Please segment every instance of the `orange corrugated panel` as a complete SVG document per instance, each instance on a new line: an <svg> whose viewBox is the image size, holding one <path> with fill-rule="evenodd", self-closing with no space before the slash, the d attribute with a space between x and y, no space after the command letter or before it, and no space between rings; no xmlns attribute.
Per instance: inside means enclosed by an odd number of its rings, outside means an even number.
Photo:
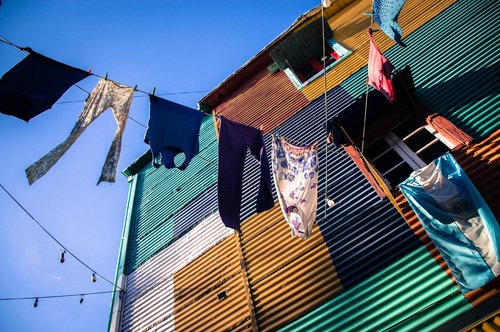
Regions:
<svg viewBox="0 0 500 332"><path fill-rule="evenodd" d="M498 310L491 316L484 320L479 323L465 329L464 331L471 332L495 332L500 331L500 310Z"/></svg>
<svg viewBox="0 0 500 332"><path fill-rule="evenodd" d="M291 236L290 229L283 216L278 203L273 209L250 218L242 226L242 246L252 291L259 328L263 331L275 330L311 310L336 294L340 293L343 289L342 283L338 277L326 244L318 227L314 227L312 236L305 240Z"/></svg>
<svg viewBox="0 0 500 332"><path fill-rule="evenodd" d="M497 219L500 220L500 184L500 128L485 139L480 142L459 148L453 151L452 154L468 176L482 196L490 208ZM466 294L466 298L475 306L479 305L492 298L500 296L499 279L497 278L496 282L492 282L491 284Z"/></svg>
<svg viewBox="0 0 500 332"><path fill-rule="evenodd" d="M271 73L264 67L260 72L225 99L216 109L216 113L224 116L234 121L258 128L262 125L264 131L269 132L309 104L309 100L293 85L284 72L280 71L275 73Z"/></svg>
<svg viewBox="0 0 500 332"><path fill-rule="evenodd" d="M352 51L353 53L327 73L327 82L328 90L336 86L363 67L367 65L369 45L369 40L367 36L367 30L370 25L370 17L362 14L365 12L370 12L371 8L372 0L363 0L354 3L341 12L328 19L329 24L334 32L334 38L340 43ZM447 8L457 0L407 0L402 10L398 20L403 29L403 37L407 36ZM302 92L310 101L314 100L324 93L324 81L321 77L302 88ZM374 39L381 52L385 52L396 43L386 36L383 32L379 31L374 33ZM378 29L377 25L374 21L373 28Z"/></svg>
<svg viewBox="0 0 500 332"><path fill-rule="evenodd" d="M233 235L220 243L181 270L175 273L174 278L175 318L175 328L179 331L214 331L235 329L240 330L251 330L250 317L250 310L247 303L238 254L236 237Z"/></svg>
<svg viewBox="0 0 500 332"><path fill-rule="evenodd" d="M460 148L452 152L453 155L481 194L498 220L500 220L500 161L500 128L481 142Z"/></svg>

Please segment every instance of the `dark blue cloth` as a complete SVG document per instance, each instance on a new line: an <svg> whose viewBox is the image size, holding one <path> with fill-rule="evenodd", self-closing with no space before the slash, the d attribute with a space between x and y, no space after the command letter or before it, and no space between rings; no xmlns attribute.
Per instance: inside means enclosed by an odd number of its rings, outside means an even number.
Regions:
<svg viewBox="0 0 500 332"><path fill-rule="evenodd" d="M51 108L56 101L73 85L91 74L83 70L69 66L39 54L28 48L24 48L30 54L0 78L0 113L11 115L26 121Z"/></svg>
<svg viewBox="0 0 500 332"><path fill-rule="evenodd" d="M188 165L191 160L199 151L199 134L203 113L188 107L151 95L150 96L150 114L148 126L145 136L145 143L150 145L153 159L152 162L154 167L159 168L162 164L167 168L177 168L184 170ZM185 156L184 162L178 167L174 164L174 157L178 154L183 152Z"/></svg>
<svg viewBox="0 0 500 332"><path fill-rule="evenodd" d="M388 36L395 41L400 45L404 47L406 45L401 41L402 32L402 28L397 22L398 17L401 10L406 0L373 0L373 16L375 20L379 26L384 32Z"/></svg>
<svg viewBox="0 0 500 332"><path fill-rule="evenodd" d="M274 200L272 194L270 170L263 139L260 130L241 124L231 121L221 116L220 132L219 136L218 171L218 196L219 214L225 226L232 228L240 232L240 212L241 206L243 174L247 148L248 147L252 156L260 163L260 181L256 204L256 212L258 213L271 209L274 205Z"/></svg>

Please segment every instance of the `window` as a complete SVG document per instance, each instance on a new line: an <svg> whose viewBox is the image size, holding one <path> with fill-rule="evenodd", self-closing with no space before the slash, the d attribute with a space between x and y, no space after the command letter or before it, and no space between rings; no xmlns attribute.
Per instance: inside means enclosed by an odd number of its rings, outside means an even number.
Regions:
<svg viewBox="0 0 500 332"><path fill-rule="evenodd" d="M367 143L364 149L364 153L386 182L387 185L394 188L401 182L406 179L411 172L425 166L452 148L451 143L441 140L435 136L435 131L432 127L423 125L419 123L413 117L408 117L387 132L382 136L372 141Z"/></svg>
<svg viewBox="0 0 500 332"><path fill-rule="evenodd" d="M472 138L441 116L428 110L414 97L414 87L410 69L408 67L395 74L394 82L399 101L392 104L379 92L375 90L368 92L366 127L363 131L363 120L365 108L366 96L357 100L328 123L328 130L334 134L336 144L342 145L380 196L385 197L389 195L388 190L393 190L414 171L427 165L440 156L460 144L468 144Z"/></svg>
<svg viewBox="0 0 500 332"><path fill-rule="evenodd" d="M323 74L323 59L322 54L320 56L316 56L301 64L300 67L295 68L285 67L285 72L298 88L304 86L311 81L312 81ZM327 71L337 63L342 58L351 53L345 48L333 39L329 39L327 43L325 50L326 55L325 64Z"/></svg>
<svg viewBox="0 0 500 332"><path fill-rule="evenodd" d="M351 52L333 39L333 33L330 27L325 23L324 30L326 42L323 46L323 30L321 26L321 19L319 19L296 31L270 52L271 56L280 69L284 71L297 88L301 88L321 75L324 71L323 58L323 47L325 50L325 65L327 71Z"/></svg>

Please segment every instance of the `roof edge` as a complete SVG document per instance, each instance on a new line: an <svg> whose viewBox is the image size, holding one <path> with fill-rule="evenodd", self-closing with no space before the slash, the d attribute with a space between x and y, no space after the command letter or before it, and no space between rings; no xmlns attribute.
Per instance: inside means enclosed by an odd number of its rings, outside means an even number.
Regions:
<svg viewBox="0 0 500 332"><path fill-rule="evenodd" d="M267 66L272 60L268 54L268 51L278 44L282 40L298 27L308 21L317 17L321 12L321 5L319 5L306 12L298 17L293 24L286 29L277 37L230 75L220 83L211 91L198 102L198 109L207 113L211 112L211 110L219 105L218 99L222 100L218 93L226 86L228 91L227 90L226 96L238 87L238 80L239 76L246 76L251 75L263 67L258 65L256 69L249 66L255 63L262 62ZM332 10L327 11L326 18L333 16L332 7L331 5ZM233 84L237 85L234 87L230 86ZM244 71L249 68L248 72Z"/></svg>
<svg viewBox="0 0 500 332"><path fill-rule="evenodd" d="M150 150L147 150L146 152L133 162L125 169L121 172L127 178L136 174L141 170L149 163L152 161L152 156Z"/></svg>

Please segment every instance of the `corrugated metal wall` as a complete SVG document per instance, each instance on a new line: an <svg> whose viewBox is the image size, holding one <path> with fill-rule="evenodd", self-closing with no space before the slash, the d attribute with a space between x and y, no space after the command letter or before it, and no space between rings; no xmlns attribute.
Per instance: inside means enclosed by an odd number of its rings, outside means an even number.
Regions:
<svg viewBox="0 0 500 332"><path fill-rule="evenodd" d="M174 241L199 222L214 209L203 205L195 205L188 211L190 216L184 217L183 208L190 202L197 198L210 188L213 188L216 182L217 170L217 156L218 146L211 116L205 116L200 132L200 154L193 158L186 170L160 168L156 169L149 163L138 173L138 181L132 215L130 236L127 253L126 275L130 273L147 260Z"/></svg>
<svg viewBox="0 0 500 332"><path fill-rule="evenodd" d="M257 303L256 310L259 327L263 330L272 330L307 312L344 289L356 288L346 299L360 292L367 301L374 301L387 310L386 315L393 309L390 299L403 296L409 289L399 286L409 281L405 278L415 279L415 274L409 274L416 267L404 265L405 257L413 257L424 265L427 272L426 277L433 281L428 291L413 294L415 304L408 304L406 316L401 312L402 321L412 316L434 300L436 311L426 312L434 321L445 312L450 317L459 314L467 302L459 292L453 295L449 300L459 305L449 305L448 296L458 290L444 270L429 253L388 200L381 200L350 158L339 148L331 147L328 155L329 171L329 194L336 202L336 206L328 209L325 219L323 201L325 186L324 103L321 98L275 129L283 136L292 140L308 143L320 140L319 157L320 201L318 213L319 228L315 228L315 236L322 236L312 244L324 243L330 254L328 263L313 254L318 252L301 248L299 240L291 237L286 223L278 210L254 216L243 223L243 247L248 263L251 291ZM357 286L379 271L390 267L400 269L393 272L394 276L401 273L401 278L383 279L385 290L394 289L393 293L382 301L377 298L381 293L365 291ZM254 182L247 183L243 198L243 217L253 215L258 172L257 165L251 164L247 167L244 178ZM328 273L333 279L323 286L323 292L313 290L307 282L301 284L296 282L292 275L297 274L300 281L306 279L310 271L315 271L314 277L327 269L328 264L334 265L335 273ZM343 110L354 101L341 87L328 92L329 117ZM282 255L296 251L305 250L306 254L285 260ZM315 293L317 302L308 297ZM373 318L373 324L383 324ZM338 306L350 305L339 301ZM302 269L296 268L306 262ZM269 135L265 140L269 146ZM420 287L429 287L428 283Z"/></svg>
<svg viewBox="0 0 500 332"><path fill-rule="evenodd" d="M265 67L260 72L234 92L220 105L215 109L217 113L235 121L258 128L262 125L265 132L273 129L285 119L294 115L310 102L300 91L299 92L282 70L271 74Z"/></svg>
<svg viewBox="0 0 500 332"><path fill-rule="evenodd" d="M221 331L234 330L238 331L251 330L251 312L246 300L246 288L244 282L237 248L238 240L235 234L228 238L201 256L189 265L175 273L174 278L175 308L175 329L181 331Z"/></svg>
<svg viewBox="0 0 500 332"><path fill-rule="evenodd" d="M436 263L425 247L420 247L362 282L355 287L326 302L322 306L285 327L280 331L430 331L458 315L468 311L471 307L451 280Z"/></svg>
<svg viewBox="0 0 500 332"><path fill-rule="evenodd" d="M353 52L353 53L327 73L327 83L328 89L338 85L362 68L367 65L369 46L369 40L367 34L367 30L370 25L370 17L362 14L365 12L370 12L372 0L362 0L351 4L348 8L328 19L329 24L334 32L334 38ZM408 45L406 50L417 54L425 60L427 54L420 53L410 41L405 39L434 17L438 15L457 0L407 0L399 16L398 21L403 28L403 34L404 40ZM324 91L324 82L322 78L314 81L302 89L302 93L310 100L314 100L320 96ZM374 33L374 38L380 51L383 53L396 43L380 31ZM378 26L374 22L373 28L377 30ZM366 80L367 75L365 75L362 82ZM402 49L399 45L396 48ZM361 88L365 86L363 82ZM388 58L392 61L392 57Z"/></svg>
<svg viewBox="0 0 500 332"><path fill-rule="evenodd" d="M457 288L446 265L410 210L405 210L406 222L386 199L382 201L344 150L330 145L327 156L325 148L325 111L321 88L308 85L310 99L318 98L306 106L287 105L285 96L293 90L277 90L281 103L265 90L284 83L283 77L263 71L219 108L219 112L235 120L255 126L265 123L267 132L278 132L292 142L312 143L319 140L319 191L318 222L311 238L305 241L292 237L279 207L255 216L255 204L259 175L258 165L250 156L245 164L242 212L242 236L234 235L212 246L229 234L216 214L192 230L198 235L180 237L216 208L217 145L211 118L206 118L202 132L202 151L185 172L147 167L140 172L128 254L127 290L122 324L123 330L172 329L184 330L273 329L318 331L429 330L469 310L471 306ZM427 105L464 125L463 129L479 138L498 129L498 84L493 84L499 72L492 53L494 24L493 13L500 5L491 1L461 1L446 9L453 1L408 0L401 18L408 48L393 47L385 53L398 66L408 63L412 66L417 93ZM488 201L494 201L492 209L498 211L498 182L492 185L485 175L498 173L498 131L484 142L453 152ZM328 92L328 118L342 111L365 91L366 67L366 55L355 70L329 75L329 85L350 75L346 81ZM369 11L369 0L357 2L329 22L346 35L357 29L362 32L345 43L364 44L366 17L352 21L353 12ZM442 53L459 47L459 32L467 33L470 52L484 49L476 66L473 58L451 56L449 62ZM453 89L463 77L484 86L486 93L471 93L464 84L459 92ZM174 253L201 242L206 244L201 251L178 259ZM325 209L324 200L327 182L329 197L336 201L335 207ZM202 235L212 227L221 230L219 235ZM390 41L378 40L383 50L394 44ZM266 151L270 155L270 135L265 135ZM295 102L303 105L303 96L294 94ZM267 114L255 121L264 104ZM490 44L477 44L472 36ZM328 181L326 182L326 162L328 160ZM211 246L211 250L200 256L201 252ZM427 26L416 29L427 20ZM483 117L477 120L477 109ZM186 190L193 183L200 184ZM445 92L440 99L440 88Z"/></svg>
<svg viewBox="0 0 500 332"><path fill-rule="evenodd" d="M121 331L141 331L154 328L153 330L174 330L174 274L222 240L233 234L232 230L224 227L217 213L204 220L182 237L156 255L126 277L126 291L123 303L121 326Z"/></svg>
<svg viewBox="0 0 500 332"><path fill-rule="evenodd" d="M500 129L498 129L482 141L468 146L466 146L451 152L481 194L498 220L500 220Z"/></svg>
<svg viewBox="0 0 500 332"><path fill-rule="evenodd" d="M384 53L397 69L407 65L411 67L418 97L428 107L442 115L473 137L482 140L498 128L500 121L500 86L498 78L500 74L500 66L498 60L499 49L497 40L498 18L496 14L500 9L500 2L493 0L476 1L472 0L462 0L457 2L427 24L406 37L407 47L394 46ZM344 81L341 85L355 98L365 93L366 87L367 68L365 67ZM407 26L403 26L405 32Z"/></svg>
<svg viewBox="0 0 500 332"><path fill-rule="evenodd" d="M338 277L328 252L328 248L317 226L313 230L312 236L306 240L291 236L289 227L285 220L278 203L273 209L250 218L242 226L242 243L243 253L247 266L250 287L256 306L255 310L259 327L263 331L268 331L297 318L344 289Z"/></svg>

